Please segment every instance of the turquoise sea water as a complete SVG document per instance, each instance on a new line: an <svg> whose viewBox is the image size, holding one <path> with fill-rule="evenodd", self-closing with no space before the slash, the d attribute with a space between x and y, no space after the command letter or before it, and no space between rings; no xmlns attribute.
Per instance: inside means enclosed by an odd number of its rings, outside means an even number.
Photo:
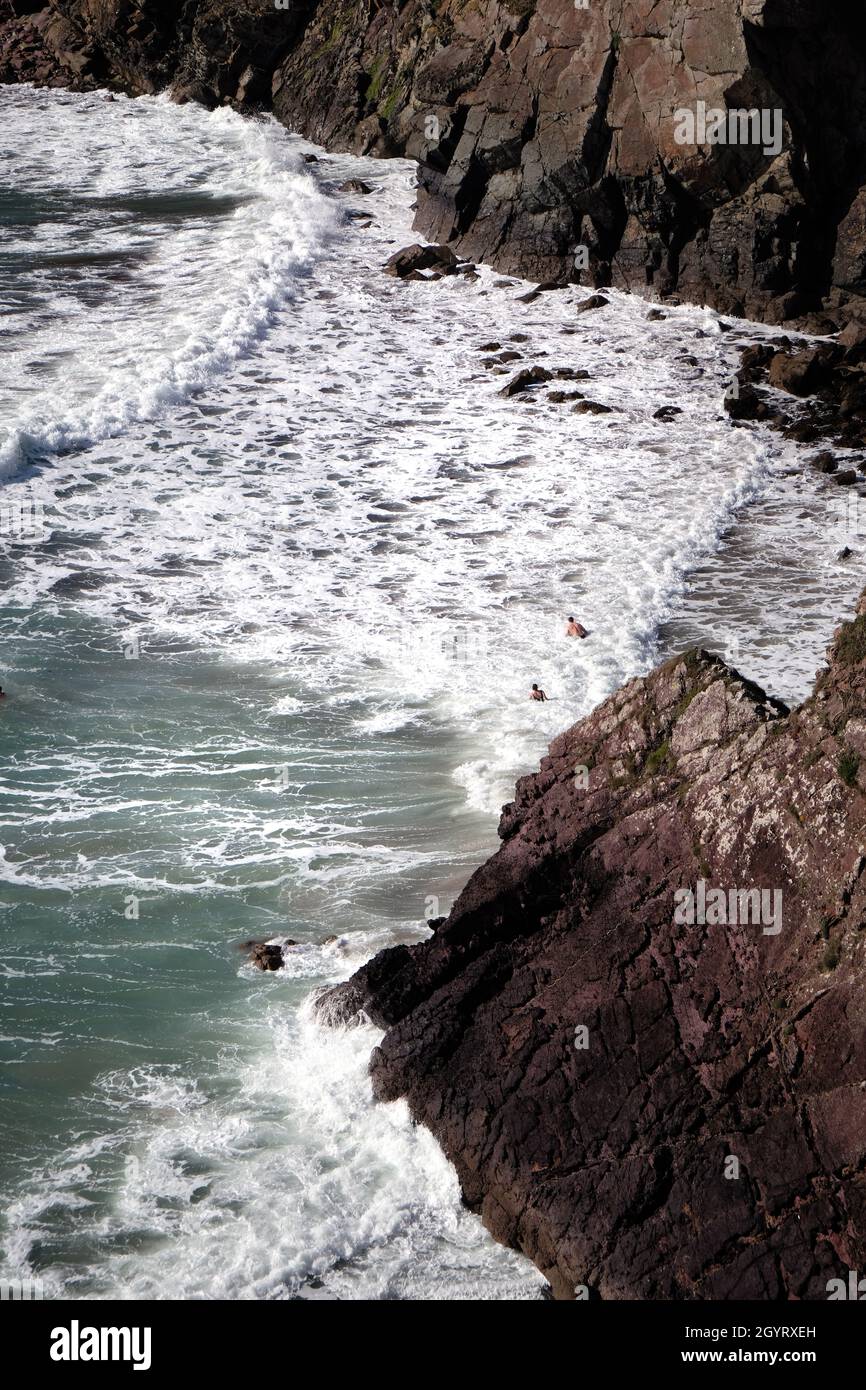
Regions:
<svg viewBox="0 0 866 1390"><path fill-rule="evenodd" d="M800 460L757 432L731 433L719 403L735 354L714 315L688 308L649 328L642 303L615 296L607 319L575 329L573 297L520 305L521 286L484 269L479 285L401 286L381 275L382 260L410 235L413 167L340 157L304 166L300 142L272 125L149 99L130 101L2 88L0 483L0 680L0 930L0 1182L4 1276L40 1276L50 1297L538 1298L542 1281L524 1260L495 1246L460 1203L455 1177L429 1134L412 1127L404 1106L373 1106L365 1066L376 1032L324 1033L312 1019L309 996L391 942L419 938L496 844L496 811L557 731L658 656L694 640L717 646L782 696L797 697L857 583L827 540L859 538L859 517L785 469ZM618 407L603 420L503 401L478 349L494 335L536 356L591 368L593 393ZM278 976L255 973L237 943L289 936L295 941ZM339 197L339 183L359 172L377 186L370 199ZM563 617L574 610L592 631L585 645L562 640ZM653 423L652 409L675 399L689 406L681 425ZM525 699L534 678L555 698L542 709Z"/></svg>

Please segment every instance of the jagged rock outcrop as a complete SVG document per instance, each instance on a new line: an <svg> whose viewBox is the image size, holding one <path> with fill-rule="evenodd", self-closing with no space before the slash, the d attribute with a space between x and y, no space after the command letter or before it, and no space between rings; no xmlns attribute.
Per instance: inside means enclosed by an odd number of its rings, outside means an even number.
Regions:
<svg viewBox="0 0 866 1390"><path fill-rule="evenodd" d="M717 659L695 650L628 684L552 743L538 773L522 779L500 822L501 849L470 880L446 921L424 943L388 949L318 1002L322 1018L339 1024L367 1016L388 1031L370 1061L375 1092L383 1102L405 1096L414 1118L431 1129L456 1168L465 1197L498 1239L526 1253L547 1276L556 1295L646 1299L827 1298L827 1281L866 1266L866 595L854 621L841 626L812 698L790 713Z"/></svg>
<svg viewBox="0 0 866 1390"><path fill-rule="evenodd" d="M826 307L844 320L866 308L866 14L855 0L594 0L327 0L184 0L55 0L34 19L38 36L73 86L115 83L140 93L175 85L179 98L273 110L280 120L333 147L414 157L422 167L416 227L459 254L543 281L575 279L712 304L725 311L781 322ZM779 111L778 142L733 144L680 144L677 111L696 110L699 101L708 109ZM0 39L0 70L8 80L51 80L41 64L13 61L22 43L20 17ZM28 0L0 0L20 16L39 8Z"/></svg>
<svg viewBox="0 0 866 1390"><path fill-rule="evenodd" d="M786 335L775 343L754 343L743 349L740 367L724 401L727 412L737 420L762 420L792 438L808 444L827 439L844 448L862 450L866 444L866 325L854 321L833 341L795 346ZM824 450L814 461L819 471L833 474L836 483L854 481L856 475L838 472L833 455ZM866 469L866 459L860 458L857 467Z"/></svg>
<svg viewBox="0 0 866 1390"><path fill-rule="evenodd" d="M77 48L67 67L60 58L61 44L52 45L45 36L45 31L55 18L48 9L36 4L21 3L17 0L0 0L0 83L9 84L27 81L39 86L58 87L90 85L87 74L88 58L83 50L80 34L76 33Z"/></svg>

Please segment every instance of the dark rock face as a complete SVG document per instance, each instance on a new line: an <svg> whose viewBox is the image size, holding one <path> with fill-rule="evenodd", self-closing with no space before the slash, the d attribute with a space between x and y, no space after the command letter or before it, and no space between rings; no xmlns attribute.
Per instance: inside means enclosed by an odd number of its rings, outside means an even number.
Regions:
<svg viewBox="0 0 866 1390"><path fill-rule="evenodd" d="M57 51L44 33L52 17L48 10L42 10L39 5L21 5L12 0L6 0L0 6L0 83L33 82L40 86L59 87L70 85L87 85L88 57L80 43L76 57L77 73L60 61Z"/></svg>
<svg viewBox="0 0 866 1390"><path fill-rule="evenodd" d="M430 1127L456 1167L465 1197L497 1238L533 1258L562 1299L582 1286L603 1299L826 1299L828 1280L866 1265L866 696L866 596L854 621L841 627L811 700L790 713L711 655L694 651L629 684L553 742L539 772L522 779L500 822L501 849L475 874L432 939L383 952L319 1004L324 1016L346 1024L361 1011L388 1031L370 1061L376 1095L384 1102L405 1096L415 1119ZM701 920L700 896L721 889ZM763 889L761 912L743 892Z"/></svg>
<svg viewBox="0 0 866 1390"><path fill-rule="evenodd" d="M10 18L0 32L0 71L7 80L66 81L75 87L111 82L137 93L175 85L180 98L274 111L279 120L335 148L415 157L422 168L416 226L429 239L541 282L611 284L661 298L672 294L779 323L827 306L844 321L866 290L866 14L858 0L719 0L700 8L688 0L594 0L585 9L569 0L410 0L395 8L343 0L295 0L283 9L270 0L189 0L181 6L152 0L55 0L31 20L32 4L0 0ZM698 100L706 109L742 112L721 143L699 123ZM765 135L744 118L751 109L767 113ZM682 121L682 111L696 118L692 132ZM35 47L25 52L24 25Z"/></svg>

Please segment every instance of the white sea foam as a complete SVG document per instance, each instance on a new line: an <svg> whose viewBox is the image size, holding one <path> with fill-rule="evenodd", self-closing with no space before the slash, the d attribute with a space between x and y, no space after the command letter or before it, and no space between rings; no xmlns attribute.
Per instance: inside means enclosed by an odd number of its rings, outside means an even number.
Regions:
<svg viewBox="0 0 866 1390"><path fill-rule="evenodd" d="M17 187L61 185L66 161L92 201L156 196L170 167L173 189L236 199L237 209L174 222L163 212L90 212L91 240L121 267L123 317L109 275L80 268L81 313L44 276L45 314L21 340L4 402L7 465L75 444L85 447L9 478L4 496L39 498L50 539L8 546L8 602L23 618L9 708L50 709L52 734L92 715L93 686L50 694L38 642L55 630L148 690L180 650L214 662L157 718L114 719L109 692L87 739L41 747L11 781L1 818L0 879L38 914L69 901L74 929L3 968L22 980L100 971L111 991L146 960L172 1005L167 953L183 949L186 989L217 959L196 1013L220 1055L183 1051L187 1067L151 1060L166 1038L126 1038L108 1007L103 1031L116 1061L72 1100L98 1138L61 1145L8 1202L8 1268L26 1273L36 1261L53 1293L130 1297L538 1297L541 1280L521 1259L495 1247L460 1203L454 1174L427 1132L411 1127L405 1106L373 1106L366 1066L375 1031L321 1032L298 1001L395 940L418 939L428 894L443 911L494 837L494 814L554 734L656 658L660 627L691 615L690 637L744 645L742 665L783 694L800 692L857 580L827 558L822 483L785 473L804 453L757 428L732 430L721 406L740 335L721 333L717 315L685 306L649 323L643 302L612 292L607 310L578 315L579 287L523 305L524 285L481 268L479 281L400 284L381 274L382 261L412 237L413 166L333 156L300 173L301 143L264 124L165 103L0 91L13 151L4 169ZM611 415L577 415L537 393L505 401L479 347L494 339L534 363L588 370L589 381L560 384L613 407ZM252 934L298 938L283 975L263 979L221 946ZM151 904L138 931L111 932L129 891ZM358 174L375 188L369 198L335 196L331 189ZM570 612L591 630L585 643L562 636ZM47 256L57 251L57 224L36 227ZM339 218L358 203L374 218L369 228ZM554 698L542 707L526 699L534 679ZM664 403L683 408L670 424L652 418ZM83 574L99 585L70 596L69 582ZM215 978L229 978L243 995L218 996ZM69 1221L55 1246L57 1210Z"/></svg>
<svg viewBox="0 0 866 1390"><path fill-rule="evenodd" d="M373 1106L366 1058L380 1035L371 1029L324 1032L303 1013L291 1020L275 1005L271 1016L272 1047L237 1077L237 1087L228 1097L209 1097L174 1072L145 1067L104 1077L101 1089L105 1104L126 1115L125 1127L114 1140L116 1198L94 1232L110 1253L94 1268L50 1270L45 1284L49 1293L69 1294L78 1281L119 1298L472 1298L531 1298L542 1296L542 1278L522 1260L491 1245L475 1219L461 1207L454 1173L427 1131L412 1127L405 1106ZM86 1205L75 1187L92 1176L97 1152L74 1147L11 1212L17 1268L29 1268L29 1242L56 1207L80 1213ZM151 1247L146 1259L123 1248L142 1229L167 1239Z"/></svg>
<svg viewBox="0 0 866 1390"><path fill-rule="evenodd" d="M7 181L47 198L61 170L65 183L86 188L84 204L105 219L99 236L91 235L87 251L119 266L121 275L139 262L156 293L137 295L134 315L123 292L111 295L85 315L74 315L58 294L56 308L30 324L26 344L13 355L3 401L3 434L0 438L0 477L31 459L92 444L156 417L208 386L254 347L296 287L298 274L310 266L333 225L331 209L273 123L245 121L225 110L209 118L197 107L174 108L166 96L143 102L117 97L109 110L100 94L72 101L12 88L0 93L5 124L15 132L2 158ZM44 266L33 278L51 296L54 273L86 273L87 262L76 265L64 222L46 220L37 227ZM182 200L204 164L210 177L200 199L200 215L155 234L173 188ZM217 216L220 172L231 178L232 210ZM33 401L32 377L48 364L59 363ZM122 132L122 158L118 158L118 126ZM165 148L171 148L169 183ZM123 218L124 205L138 215ZM9 237L8 255L19 249ZM40 159L21 153L36 148Z"/></svg>

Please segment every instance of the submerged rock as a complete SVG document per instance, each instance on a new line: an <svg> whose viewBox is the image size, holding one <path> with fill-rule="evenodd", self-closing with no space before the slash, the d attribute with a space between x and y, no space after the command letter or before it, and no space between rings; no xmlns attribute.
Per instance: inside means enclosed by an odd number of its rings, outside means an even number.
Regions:
<svg viewBox="0 0 866 1390"><path fill-rule="evenodd" d="M55 581L50 587L50 592L62 598L79 598L84 597L101 589L110 582L110 576L102 572L83 569L72 572Z"/></svg>

